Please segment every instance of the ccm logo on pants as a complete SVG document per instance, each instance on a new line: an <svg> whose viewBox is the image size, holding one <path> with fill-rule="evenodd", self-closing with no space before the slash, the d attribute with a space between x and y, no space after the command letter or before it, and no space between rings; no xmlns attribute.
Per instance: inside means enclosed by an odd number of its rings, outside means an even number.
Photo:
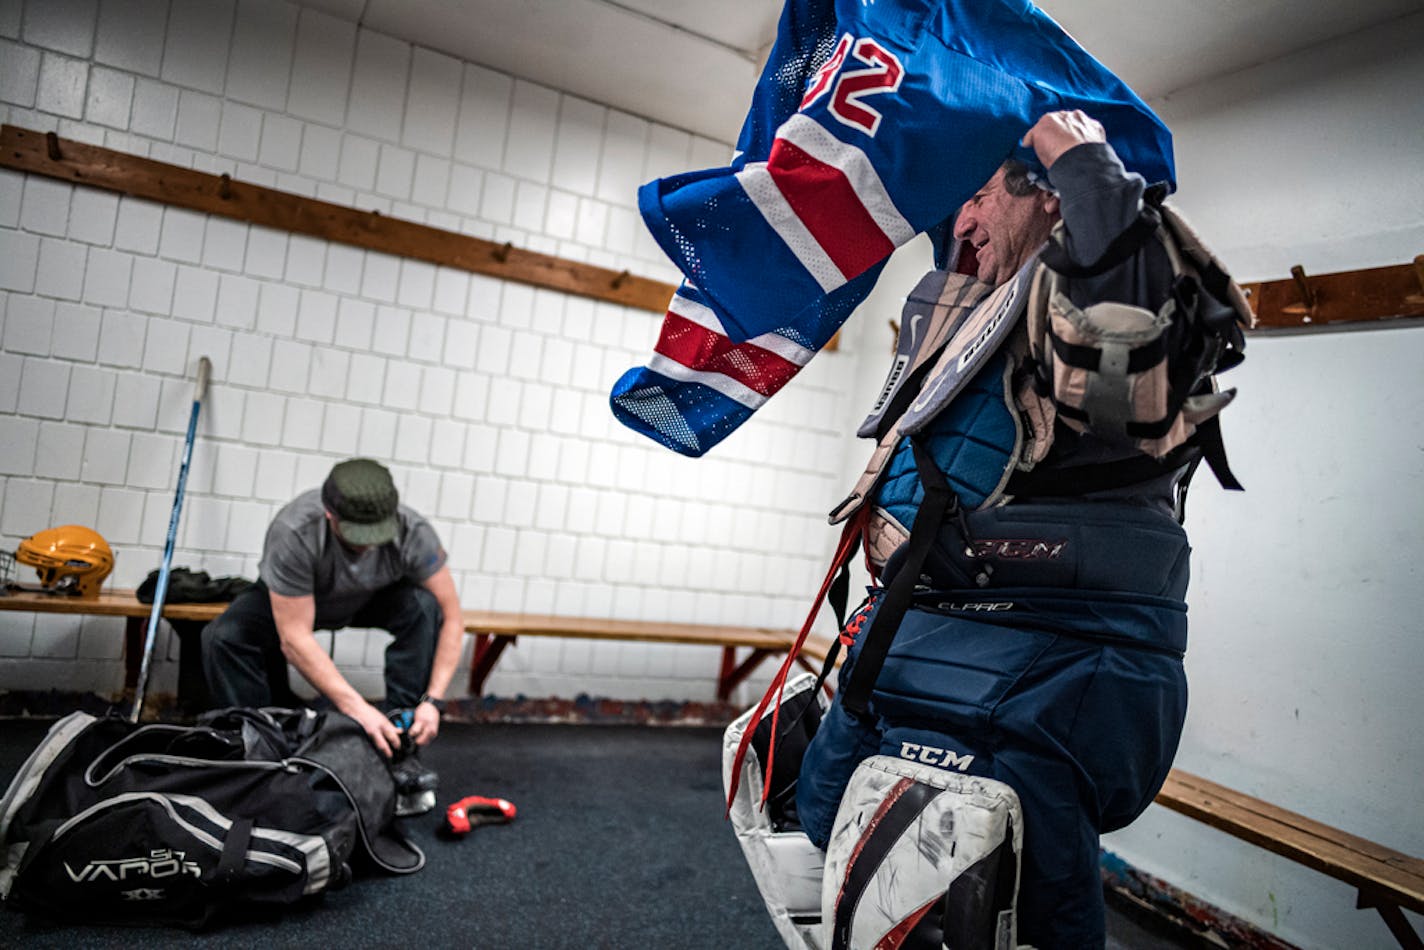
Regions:
<svg viewBox="0 0 1424 950"><path fill-rule="evenodd" d="M975 756L971 754L959 755L952 751L932 746L902 741L899 756L904 759L943 768L954 768L962 772L966 771Z"/></svg>

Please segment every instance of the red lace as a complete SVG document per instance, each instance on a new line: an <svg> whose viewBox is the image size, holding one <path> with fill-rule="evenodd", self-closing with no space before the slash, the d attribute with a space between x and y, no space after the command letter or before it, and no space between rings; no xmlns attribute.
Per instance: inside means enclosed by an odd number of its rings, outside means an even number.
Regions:
<svg viewBox="0 0 1424 950"><path fill-rule="evenodd" d="M760 803L764 804L769 796L782 694L788 674L806 639L837 573L854 553L869 510L864 506L846 522L830 567L795 641L744 730L733 764L729 785L727 808L728 816L739 787L743 764L753 735L773 697L777 700L772 715L772 726L764 769L764 783Z"/></svg>

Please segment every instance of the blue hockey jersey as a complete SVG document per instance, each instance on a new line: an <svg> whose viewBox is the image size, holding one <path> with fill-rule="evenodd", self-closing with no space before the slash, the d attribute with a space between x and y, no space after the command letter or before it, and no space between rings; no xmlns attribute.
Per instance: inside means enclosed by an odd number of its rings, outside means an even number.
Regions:
<svg viewBox="0 0 1424 950"><path fill-rule="evenodd" d="M639 189L640 210L655 239L685 275L649 365L624 374L611 393L612 410L623 422L685 455L700 455L736 428L825 344L873 286L884 261L895 248L944 222L1011 154L1035 162L1017 141L1042 114L1079 107L1100 121L1126 166L1151 181L1174 182L1170 133L1138 97L1032 4L1014 0L787 0L769 62L761 74L732 165L660 179Z"/></svg>

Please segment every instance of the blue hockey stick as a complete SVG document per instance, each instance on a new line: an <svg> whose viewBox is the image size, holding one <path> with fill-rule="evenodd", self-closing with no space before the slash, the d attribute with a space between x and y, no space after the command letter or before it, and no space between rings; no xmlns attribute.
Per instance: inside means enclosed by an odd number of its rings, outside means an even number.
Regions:
<svg viewBox="0 0 1424 950"><path fill-rule="evenodd" d="M165 602L187 476L191 460L201 406L207 390L212 368L210 360L205 356L199 358L195 390L172 512L144 644L142 658L133 705L129 718L132 723L138 722L142 708L158 624Z"/></svg>

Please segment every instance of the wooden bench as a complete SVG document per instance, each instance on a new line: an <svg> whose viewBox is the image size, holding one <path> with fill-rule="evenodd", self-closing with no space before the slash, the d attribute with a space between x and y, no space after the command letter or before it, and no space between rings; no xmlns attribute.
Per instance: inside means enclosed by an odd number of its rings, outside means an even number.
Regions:
<svg viewBox="0 0 1424 950"><path fill-rule="evenodd" d="M124 637L125 691L131 695L137 684L148 622L153 605L140 602L132 590L102 590L97 598L84 598L25 590L15 590L0 595L0 611L124 617L126 622ZM183 648L199 634L203 626L226 609L228 603L186 603L182 604L165 604L161 616L168 621L180 638L179 669L179 695L202 695L205 691L199 650L195 642L190 650Z"/></svg>
<svg viewBox="0 0 1424 950"><path fill-rule="evenodd" d="M722 653L717 689L717 699L726 701L734 689L769 657L786 653L794 641L794 632L789 630L711 625L581 618L466 610L464 614L465 629L477 637L469 676L469 691L472 696L481 695L487 677L506 648L516 643L518 637L552 637L721 647ZM748 653L738 660L738 649L747 649Z"/></svg>
<svg viewBox="0 0 1424 950"><path fill-rule="evenodd" d="M1424 944L1400 909L1424 913L1424 861L1360 838L1186 772L1173 769L1157 798L1156 803L1351 885L1358 890L1357 909L1377 909L1396 940L1408 950L1424 950Z"/></svg>
<svg viewBox="0 0 1424 950"><path fill-rule="evenodd" d="M717 699L723 700L769 657L785 653L794 641L793 631L761 628L577 618L470 610L464 611L465 630L477 638L468 681L471 695L480 695L485 681L504 650L522 636L544 636L721 647L722 654L717 683ZM95 600L33 591L16 591L0 597L0 610L78 615L116 616L125 618L125 689L131 692L136 686L151 605L140 603L132 590L103 590ZM196 639L204 625L226 609L227 603L165 604L162 614L179 636L179 697L201 697L205 691ZM749 651L739 658L738 650Z"/></svg>

